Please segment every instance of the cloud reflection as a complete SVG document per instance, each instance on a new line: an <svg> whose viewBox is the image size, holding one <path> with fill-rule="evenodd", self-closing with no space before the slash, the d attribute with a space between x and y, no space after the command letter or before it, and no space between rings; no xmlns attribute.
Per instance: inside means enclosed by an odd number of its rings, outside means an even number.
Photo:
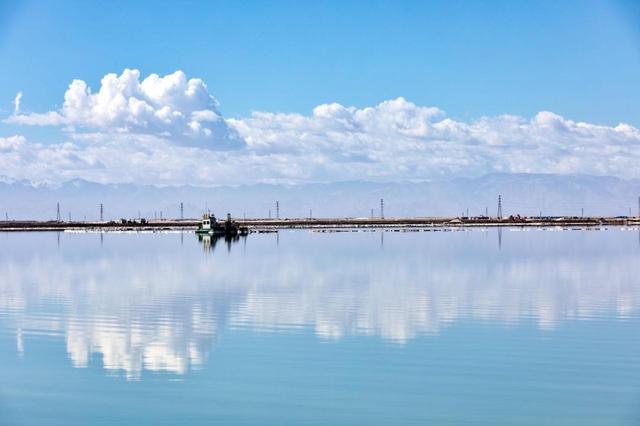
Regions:
<svg viewBox="0 0 640 426"><path fill-rule="evenodd" d="M17 244L13 253L0 258L0 331L15 333L17 352L29 352L29 337L46 335L64 337L70 362L78 369L101 363L106 370L136 380L144 370L180 374L204 366L219 334L238 328L262 333L311 330L321 339L335 340L354 335L369 335L402 344L421 335L436 335L449 325L469 320L511 326L531 323L544 330L552 330L565 320L630 317L640 307L640 269L637 251L620 250L619 239L628 237L615 230L577 238L575 233L551 237L533 233L506 240L500 252L480 231L463 235L392 234L381 248L377 234L321 235L298 232L280 236L276 247L274 235L256 235L249 237L248 249L236 244L230 251L203 251L195 239L178 251L168 236L109 236L119 246L109 250L109 238L104 245L108 249L79 251L77 247L66 247L64 242L87 237L64 235L60 250Z"/></svg>

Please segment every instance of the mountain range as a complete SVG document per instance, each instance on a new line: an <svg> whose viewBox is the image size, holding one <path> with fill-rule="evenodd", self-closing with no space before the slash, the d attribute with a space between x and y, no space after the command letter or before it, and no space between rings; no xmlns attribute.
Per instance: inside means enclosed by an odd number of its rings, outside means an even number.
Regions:
<svg viewBox="0 0 640 426"><path fill-rule="evenodd" d="M279 205L279 217L364 217L380 215L380 198L384 199L384 216L457 216L467 212L471 215L496 214L498 195L501 195L503 214L568 216L593 215L638 215L640 188L640 179L627 180L608 176L536 174L491 174L473 178L443 178L418 182L381 182L353 181L326 183L305 183L288 185L259 183L251 185L202 187L188 185L176 186L139 185L134 183L104 184L77 179L58 184L48 184L0 179L0 215L15 219L55 219L59 202L62 219L95 220L99 218L101 203L104 207L104 219L134 218L139 216L149 218L180 218L180 202L184 207L184 217L197 218L207 209L219 216L229 212L235 217L276 217L276 200Z"/></svg>

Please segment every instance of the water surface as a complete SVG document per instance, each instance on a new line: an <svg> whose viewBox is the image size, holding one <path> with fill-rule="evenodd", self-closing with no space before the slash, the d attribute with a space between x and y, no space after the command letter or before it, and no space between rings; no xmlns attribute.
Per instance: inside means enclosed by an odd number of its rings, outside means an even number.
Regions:
<svg viewBox="0 0 640 426"><path fill-rule="evenodd" d="M305 230L253 235L231 243L199 241L195 235L178 233L122 234L20 233L0 234L0 425L147 424L335 424L640 425L640 238L638 230L614 229L605 230L479 230L469 231L312 233Z"/></svg>

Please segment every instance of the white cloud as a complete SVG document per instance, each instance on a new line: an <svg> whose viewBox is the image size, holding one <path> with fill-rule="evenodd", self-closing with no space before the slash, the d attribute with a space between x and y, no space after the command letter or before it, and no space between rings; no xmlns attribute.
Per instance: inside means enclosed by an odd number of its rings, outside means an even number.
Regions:
<svg viewBox="0 0 640 426"><path fill-rule="evenodd" d="M16 98L14 113L6 122L28 125L37 125L66 126L66 130L77 135L86 132L99 132L107 134L132 135L154 135L178 144L213 149L230 149L242 147L244 143L235 131L228 126L217 110L217 101L209 94L206 84L200 79L188 79L183 71L178 71L162 77L153 73L140 82L140 71L125 69L120 76L113 74L108 74L103 77L98 92L93 93L84 80L73 80L64 96L64 102L61 110L42 113L21 114L19 110L20 92Z"/></svg>
<svg viewBox="0 0 640 426"><path fill-rule="evenodd" d="M14 114L16 115L20 113L20 105L23 94L20 90L16 95L14 99Z"/></svg>
<svg viewBox="0 0 640 426"><path fill-rule="evenodd" d="M17 150L27 142L25 137L18 135L7 137L6 138L0 137L0 153L5 153Z"/></svg>
<svg viewBox="0 0 640 426"><path fill-rule="evenodd" d="M249 149L262 154L290 155L291 164L302 165L307 178L325 180L334 178L423 179L441 175L477 175L492 172L513 172L606 174L624 177L640 177L640 130L626 124L613 127L571 121L550 112L541 112L530 119L509 115L482 118L469 122L457 121L448 117L438 108L418 106L401 98L383 102L376 106L360 109L333 104L317 106L310 115L257 112L247 119L229 120L247 142Z"/></svg>
<svg viewBox="0 0 640 426"><path fill-rule="evenodd" d="M611 175L626 178L640 178L640 130L628 124L606 126L569 120L551 112L543 111L530 118L512 115L484 117L469 121L458 121L436 107L419 106L400 97L371 107L359 108L332 103L316 106L310 114L255 112L245 118L223 119L217 111L217 104L201 79L188 79L181 70L163 77L153 74L141 81L138 70L126 70L119 76L110 73L103 78L98 92L93 94L84 81L74 80L66 91L62 109L39 114L22 114L19 110L5 121L29 125L62 125L70 142L62 144L41 144L6 138L0 140L0 174L17 179L58 181L76 177L102 182L134 181L144 183L179 184L238 184L260 182L299 182L361 179L372 180L418 180L446 176L475 176L493 172L578 174ZM220 150L213 155L209 149Z"/></svg>

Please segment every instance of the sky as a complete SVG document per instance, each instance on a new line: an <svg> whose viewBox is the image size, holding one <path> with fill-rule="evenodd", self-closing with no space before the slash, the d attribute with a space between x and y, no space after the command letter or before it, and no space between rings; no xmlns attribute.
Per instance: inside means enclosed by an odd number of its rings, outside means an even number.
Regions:
<svg viewBox="0 0 640 426"><path fill-rule="evenodd" d="M443 176L476 176L492 172L612 175L623 178L640 178L640 6L634 1L488 1L380 2L376 1L262 2L128 2L0 1L0 175L4 180L23 179L34 182L57 182L77 178L101 182L137 182L163 184L238 184L260 182L320 182L344 180L426 180Z"/></svg>

